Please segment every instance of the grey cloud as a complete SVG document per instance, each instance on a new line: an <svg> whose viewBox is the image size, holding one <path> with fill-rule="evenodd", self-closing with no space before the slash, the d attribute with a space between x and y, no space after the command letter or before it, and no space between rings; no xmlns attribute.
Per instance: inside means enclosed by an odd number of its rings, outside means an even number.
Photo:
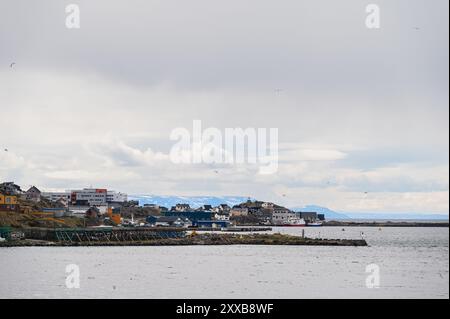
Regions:
<svg viewBox="0 0 450 319"><path fill-rule="evenodd" d="M105 181L115 188L131 192L212 192L229 195L231 191L281 200L280 193L291 192L310 201L328 201L329 197L338 206L345 206L346 194L372 186L381 192L429 192L437 210L448 206L441 193L433 194L432 189L448 192L448 181L437 173L448 169L449 116L448 103L448 0L379 0L382 29L369 31L364 24L366 3L358 0L318 0L181 1L169 0L98 1L76 0L81 9L81 30L67 30L64 24L66 3L56 0L28 1L0 1L0 112L0 140L27 163L21 168L1 157L0 179L11 178L56 187ZM175 127L191 128L193 119L201 119L206 127L279 127L280 143L300 144L282 155L290 160L282 163L278 175L262 178L254 175L248 168L227 167L219 179L209 175L210 167L172 167L161 161L155 166L152 159L168 152L171 146L168 136ZM399 166L410 165L393 179L365 180L364 173ZM310 163L305 167L305 149L331 150L330 163ZM108 137L121 141L129 148L104 144ZM395 195L386 194L375 207L382 209L383 200L397 200ZM95 150L83 146L89 143L97 145ZM433 168L430 179L423 175ZM71 175L77 174L78 180L69 180ZM407 195L401 204L409 205ZM14 69L9 68L10 62L16 62Z"/></svg>

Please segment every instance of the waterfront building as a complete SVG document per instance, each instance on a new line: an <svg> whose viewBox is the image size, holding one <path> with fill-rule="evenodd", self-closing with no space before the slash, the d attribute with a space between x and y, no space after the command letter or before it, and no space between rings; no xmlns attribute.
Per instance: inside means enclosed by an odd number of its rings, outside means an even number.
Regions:
<svg viewBox="0 0 450 319"><path fill-rule="evenodd" d="M120 203L127 202L128 199L127 194L119 192L113 191L109 191L108 189L106 196L106 201L109 203Z"/></svg>
<svg viewBox="0 0 450 319"><path fill-rule="evenodd" d="M196 210L203 211L214 211L212 205L206 204L202 206L198 209Z"/></svg>
<svg viewBox="0 0 450 319"><path fill-rule="evenodd" d="M200 228L224 228L228 227L230 223L229 221L211 220L199 220L195 222L194 221L193 226Z"/></svg>
<svg viewBox="0 0 450 319"><path fill-rule="evenodd" d="M78 205L99 206L103 206L107 204L107 189L86 188L81 190L73 190L71 193L71 205Z"/></svg>
<svg viewBox="0 0 450 319"><path fill-rule="evenodd" d="M311 222L316 222L318 218L317 212L299 212L299 217L303 219L307 222L313 223Z"/></svg>
<svg viewBox="0 0 450 319"><path fill-rule="evenodd" d="M177 205L173 207L172 206L171 211L184 212L191 211L190 205L188 204L182 204L178 203L180 204L175 204Z"/></svg>
<svg viewBox="0 0 450 319"><path fill-rule="evenodd" d="M176 216L147 216L146 221L150 224L156 226L164 226L183 227L188 227L192 226L192 222L189 219Z"/></svg>
<svg viewBox="0 0 450 319"><path fill-rule="evenodd" d="M17 196L23 194L23 191L22 191L20 186L17 185L13 182L5 182L0 184L0 193L2 193L5 195Z"/></svg>
<svg viewBox="0 0 450 319"><path fill-rule="evenodd" d="M274 208L274 204L270 202L263 202L261 206L266 209L272 209Z"/></svg>
<svg viewBox="0 0 450 319"><path fill-rule="evenodd" d="M284 213L286 214L291 213L291 210L288 209L284 207L277 205L273 205L273 214L284 214Z"/></svg>
<svg viewBox="0 0 450 319"><path fill-rule="evenodd" d="M0 211L18 212L19 210L19 206L17 202L17 197L15 196L7 195L0 193Z"/></svg>
<svg viewBox="0 0 450 319"><path fill-rule="evenodd" d="M37 187L33 186L32 186L24 193L23 197L27 200L31 201L38 202L41 200L41 192Z"/></svg>
<svg viewBox="0 0 450 319"><path fill-rule="evenodd" d="M62 200L66 203L69 203L71 199L71 192L69 191L65 191L67 192L42 192L41 195L44 198L50 201L55 202Z"/></svg>
<svg viewBox="0 0 450 319"><path fill-rule="evenodd" d="M226 204L221 204L212 209L215 213L224 214L230 214L231 208Z"/></svg>
<svg viewBox="0 0 450 319"><path fill-rule="evenodd" d="M186 218L193 222L193 223L199 220L212 220L214 216L214 212L200 211L167 211L169 212L164 212L164 216L175 216L179 217Z"/></svg>
<svg viewBox="0 0 450 319"><path fill-rule="evenodd" d="M214 220L229 221L230 219L230 215L227 213L221 212L223 213L215 213L214 218L216 219Z"/></svg>
<svg viewBox="0 0 450 319"><path fill-rule="evenodd" d="M52 202L59 202L64 206L72 205L73 206L106 206L109 204L115 204L119 205L128 202L128 195L125 193L107 190L106 189L88 188L83 189L61 192L45 192L41 193L41 196Z"/></svg>
<svg viewBox="0 0 450 319"><path fill-rule="evenodd" d="M277 225L281 225L286 223L287 221L296 219L298 217L297 214L289 210L275 210L272 215L272 224Z"/></svg>

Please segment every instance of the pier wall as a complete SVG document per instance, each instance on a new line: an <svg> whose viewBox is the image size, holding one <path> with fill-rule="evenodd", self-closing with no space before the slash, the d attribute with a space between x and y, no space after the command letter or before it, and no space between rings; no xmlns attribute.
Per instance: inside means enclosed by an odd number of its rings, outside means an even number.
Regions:
<svg viewBox="0 0 450 319"><path fill-rule="evenodd" d="M91 242L130 241L135 241L153 239L160 239L181 238L186 236L186 232L185 229L175 228L166 228L160 227L162 228L53 228L28 228L23 230L26 239L67 242Z"/></svg>

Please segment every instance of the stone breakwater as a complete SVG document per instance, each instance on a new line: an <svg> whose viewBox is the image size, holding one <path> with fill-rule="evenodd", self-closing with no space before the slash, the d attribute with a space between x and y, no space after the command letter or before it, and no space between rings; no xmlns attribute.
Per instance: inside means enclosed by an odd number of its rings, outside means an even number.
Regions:
<svg viewBox="0 0 450 319"><path fill-rule="evenodd" d="M184 237L172 238L158 238L142 240L126 241L54 241L26 239L25 240L1 242L0 247L52 246L62 247L69 246L177 246L210 245L287 245L310 246L367 246L367 242L362 239L358 240L346 239L317 239L281 234L247 234L243 235L239 234L197 234L195 235L188 235Z"/></svg>
<svg viewBox="0 0 450 319"><path fill-rule="evenodd" d="M334 226L357 227L440 227L449 228L449 222L442 221L432 222L408 221L328 221L323 223L323 226Z"/></svg>

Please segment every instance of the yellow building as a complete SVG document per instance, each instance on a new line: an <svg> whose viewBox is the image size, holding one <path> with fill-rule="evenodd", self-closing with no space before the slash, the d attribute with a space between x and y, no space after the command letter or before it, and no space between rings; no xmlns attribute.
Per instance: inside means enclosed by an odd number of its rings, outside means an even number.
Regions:
<svg viewBox="0 0 450 319"><path fill-rule="evenodd" d="M0 193L0 211L13 211L17 212L19 211L19 207L17 204L17 197L15 196L11 196L5 195Z"/></svg>
<svg viewBox="0 0 450 319"><path fill-rule="evenodd" d="M9 196L1 194L0 195L0 205L16 205L17 203L17 197L15 196Z"/></svg>

